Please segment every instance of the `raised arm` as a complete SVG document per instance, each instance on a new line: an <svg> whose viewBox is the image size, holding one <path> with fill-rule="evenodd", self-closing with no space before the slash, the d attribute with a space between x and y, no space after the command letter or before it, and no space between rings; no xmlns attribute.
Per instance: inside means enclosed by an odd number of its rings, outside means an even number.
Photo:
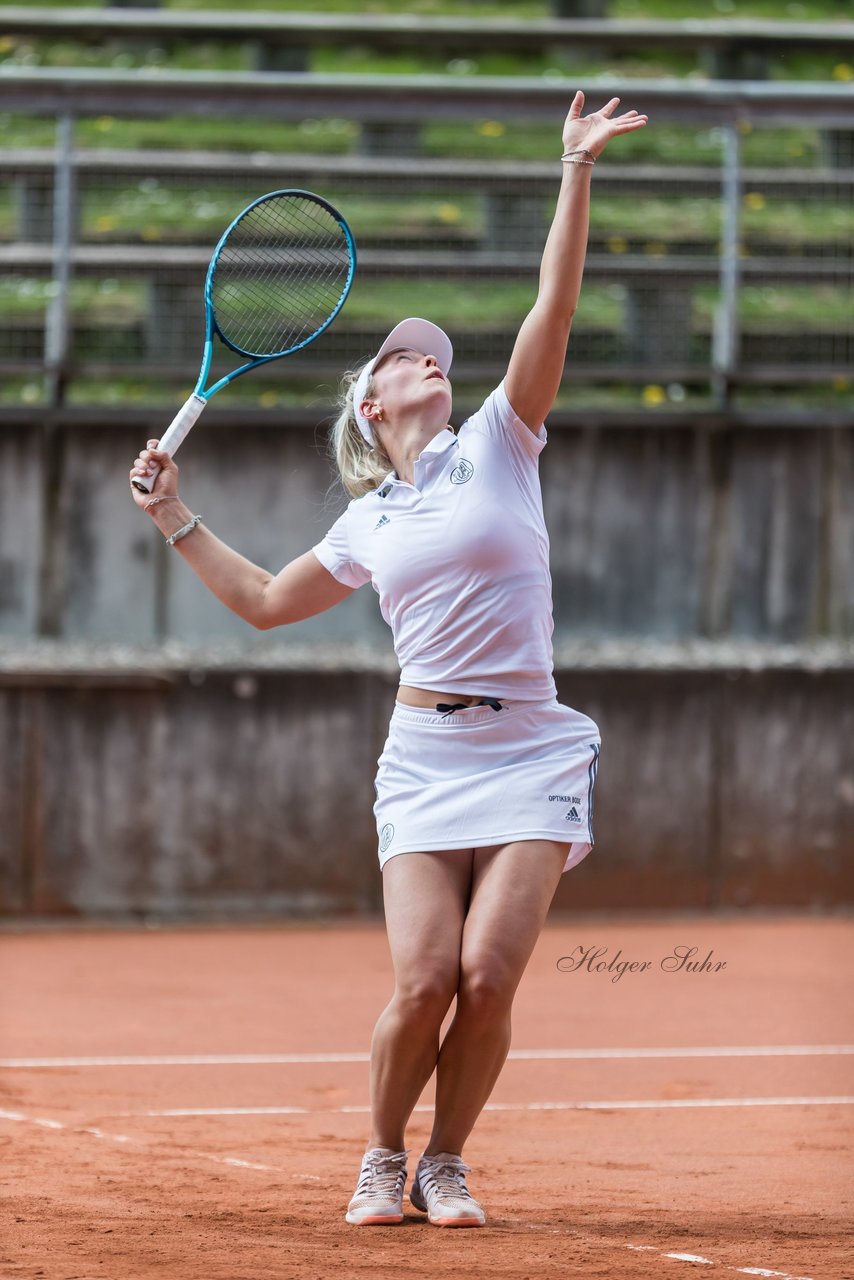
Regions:
<svg viewBox="0 0 854 1280"><path fill-rule="evenodd" d="M578 305L588 237L591 175L595 166L566 160L563 164L563 174L556 210L543 253L537 300L519 330L506 377L506 391L514 411L535 432L551 409L561 381L572 319ZM612 98L600 111L581 118L585 94L577 91L563 128L563 153L583 149L591 153L587 159L598 157L612 137L643 127L649 118L633 110L611 120L620 98Z"/></svg>
<svg viewBox="0 0 854 1280"><path fill-rule="evenodd" d="M175 549L215 596L232 611L256 628L264 630L302 620L331 608L351 594L354 589L339 583L310 550L289 563L275 576L247 559L221 541L202 523L173 544ZM192 514L177 494L178 468L169 455L156 449L157 441L149 441L147 448L136 460L130 476L143 471L151 460L162 466L152 496L130 489L136 505L148 512L166 538L191 522Z"/></svg>

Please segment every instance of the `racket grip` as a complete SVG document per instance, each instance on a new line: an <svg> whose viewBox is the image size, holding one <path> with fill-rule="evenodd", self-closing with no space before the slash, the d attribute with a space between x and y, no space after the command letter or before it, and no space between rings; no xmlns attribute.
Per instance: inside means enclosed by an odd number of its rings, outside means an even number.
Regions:
<svg viewBox="0 0 854 1280"><path fill-rule="evenodd" d="M207 401L194 393L185 403L173 420L160 440L159 449L173 456L200 415ZM153 464L153 470L149 475L134 477L131 483L139 492L150 493L161 469L158 464Z"/></svg>

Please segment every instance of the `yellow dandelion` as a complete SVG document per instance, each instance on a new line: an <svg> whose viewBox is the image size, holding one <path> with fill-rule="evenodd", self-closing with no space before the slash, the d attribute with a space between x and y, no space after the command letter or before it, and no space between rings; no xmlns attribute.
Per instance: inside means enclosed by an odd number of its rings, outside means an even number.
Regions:
<svg viewBox="0 0 854 1280"><path fill-rule="evenodd" d="M754 127L752 122L746 119L742 119L738 121L737 128L739 133L743 135L747 135L753 132Z"/></svg>
<svg viewBox="0 0 854 1280"><path fill-rule="evenodd" d="M611 236L607 238L606 244L609 252L617 254L622 254L628 251L628 242L626 238L619 236Z"/></svg>
<svg viewBox="0 0 854 1280"><path fill-rule="evenodd" d="M854 69L848 63L841 63L834 66L831 74L833 79L846 82L854 79Z"/></svg>
<svg viewBox="0 0 854 1280"><path fill-rule="evenodd" d="M647 256L656 257L662 257L666 256L667 250L667 245L663 242L648 242L644 247L644 251Z"/></svg>
<svg viewBox="0 0 854 1280"><path fill-rule="evenodd" d="M666 401L667 397L665 389L662 386L654 384L649 384L644 387L642 391L642 398L645 405L652 406L656 406L661 404Z"/></svg>
<svg viewBox="0 0 854 1280"><path fill-rule="evenodd" d="M456 205L451 203L444 203L439 205L436 211L439 221L447 225L459 223L461 221L462 215L460 208Z"/></svg>
<svg viewBox="0 0 854 1280"><path fill-rule="evenodd" d="M148 225L142 229L141 236L144 241L156 241L160 239L162 234L161 228L155 225Z"/></svg>
<svg viewBox="0 0 854 1280"><path fill-rule="evenodd" d="M107 116L100 116L95 121L95 126L98 131L105 132L111 130L115 122L113 117Z"/></svg>
<svg viewBox="0 0 854 1280"><path fill-rule="evenodd" d="M503 123L492 120L482 121L478 126L477 131L481 136L495 138L504 136L506 132L506 127Z"/></svg>
<svg viewBox="0 0 854 1280"><path fill-rule="evenodd" d="M5 36L0 38L0 53L8 53L16 47L16 41L11 37Z"/></svg>
<svg viewBox="0 0 854 1280"><path fill-rule="evenodd" d="M852 383L850 377L843 375L835 375L832 379L832 386L835 391L842 392L848 391L851 387Z"/></svg>
<svg viewBox="0 0 854 1280"><path fill-rule="evenodd" d="M805 154L805 149L803 145L799 143L791 143L787 148L787 154L792 157L797 158L803 157Z"/></svg>
<svg viewBox="0 0 854 1280"><path fill-rule="evenodd" d="M266 408L272 408L276 406L278 402L278 393L272 390L267 390L259 395L258 400L261 407Z"/></svg>
<svg viewBox="0 0 854 1280"><path fill-rule="evenodd" d="M744 197L744 205L751 210L761 210L765 208L767 203L765 196L758 192L747 192Z"/></svg>
<svg viewBox="0 0 854 1280"><path fill-rule="evenodd" d="M99 232L108 232L114 230L117 225L117 219L108 215L97 217L95 224L95 229Z"/></svg>

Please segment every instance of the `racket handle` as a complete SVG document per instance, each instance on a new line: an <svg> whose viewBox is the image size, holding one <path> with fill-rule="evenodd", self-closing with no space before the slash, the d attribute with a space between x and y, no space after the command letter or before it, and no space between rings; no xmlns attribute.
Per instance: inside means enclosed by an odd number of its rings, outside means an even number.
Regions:
<svg viewBox="0 0 854 1280"><path fill-rule="evenodd" d="M207 401L194 393L185 403L171 423L159 443L159 448L173 456L200 415ZM156 479L161 469L158 464L153 464L153 471L148 476L136 476L131 482L134 488L143 493L151 493Z"/></svg>

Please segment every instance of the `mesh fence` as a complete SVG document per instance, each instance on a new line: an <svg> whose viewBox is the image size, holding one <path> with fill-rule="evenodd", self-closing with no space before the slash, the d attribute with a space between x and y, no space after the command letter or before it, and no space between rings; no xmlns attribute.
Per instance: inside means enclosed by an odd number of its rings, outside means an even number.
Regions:
<svg viewBox="0 0 854 1280"><path fill-rule="evenodd" d="M455 344L455 383L480 389L503 373L519 325L536 296L539 263L560 183L554 129L508 119L362 125L343 119L313 119L289 125L241 119L233 128L203 120L128 121L110 117L76 118L66 154L45 118L6 117L0 183L0 403L40 403L46 394L48 364L61 364L66 398L72 403L169 401L195 377L203 335L203 284L211 249L238 210L266 191L292 186L317 191L340 209L356 236L360 263L350 298L330 329L306 350L233 386L228 395L262 404L317 403L341 371L367 357L401 316L421 313L447 328ZM611 145L593 172L589 243L581 297L570 340L564 403L704 405L714 403L722 384L734 402L851 404L854 351L852 133L821 127L776 127L744 119L738 127L706 128L669 125ZM64 235L70 244L66 270L59 270Z"/></svg>

